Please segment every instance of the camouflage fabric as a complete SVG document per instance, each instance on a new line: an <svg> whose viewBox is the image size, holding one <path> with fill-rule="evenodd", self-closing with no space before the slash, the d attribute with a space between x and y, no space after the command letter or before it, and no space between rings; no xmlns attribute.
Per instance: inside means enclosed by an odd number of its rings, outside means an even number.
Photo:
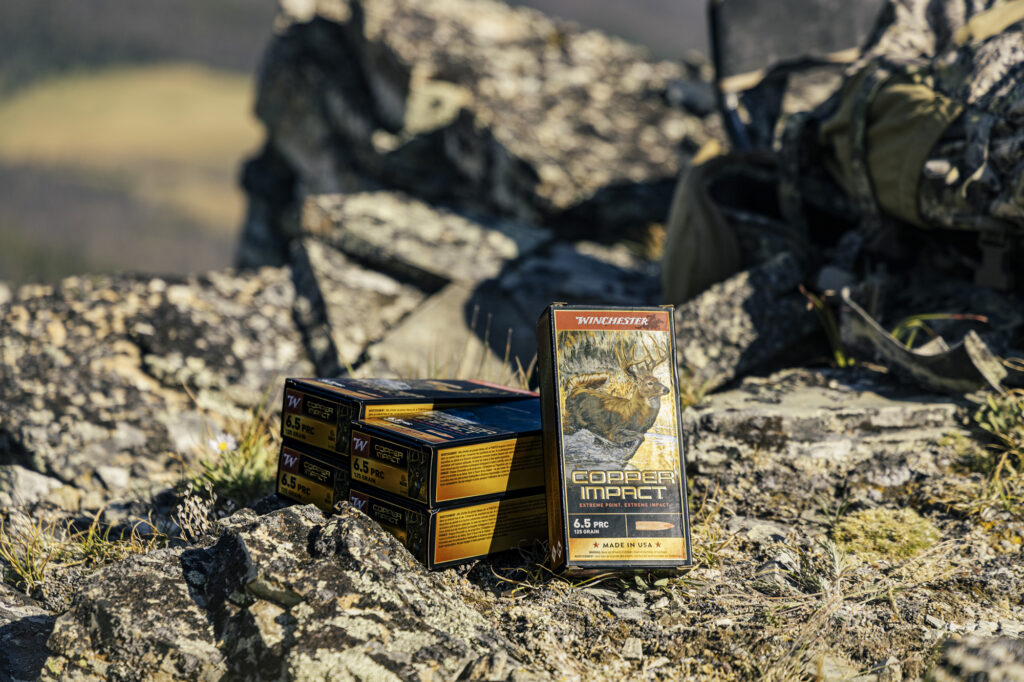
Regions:
<svg viewBox="0 0 1024 682"><path fill-rule="evenodd" d="M663 293L666 301L680 304L738 266L759 263L767 247L789 250L809 273L826 262L852 274L863 252L885 253L887 228L903 223L929 228L981 231L981 259L974 265L976 282L1005 289L1011 285L1006 272L1008 241L1024 237L1024 0L893 0L883 9L872 35L834 93L824 103L786 112L776 132L772 178L777 191L777 212L741 192L752 206L729 206L710 198L736 194L709 191L708 186L719 179L713 169L729 167L729 156L711 160L679 184L667 228L668 237L663 262ZM837 233L843 240L825 253L820 244L835 243ZM775 230L767 229L781 221L787 230ZM747 161L746 174L756 171Z"/></svg>
<svg viewBox="0 0 1024 682"><path fill-rule="evenodd" d="M849 157L835 159L830 169L847 191L859 200L866 216L879 207L887 213L920 226L1024 234L1024 0L985 2L966 0L900 0L886 8L875 36L853 68L841 93L822 109L823 133L844 107L850 109Z"/></svg>

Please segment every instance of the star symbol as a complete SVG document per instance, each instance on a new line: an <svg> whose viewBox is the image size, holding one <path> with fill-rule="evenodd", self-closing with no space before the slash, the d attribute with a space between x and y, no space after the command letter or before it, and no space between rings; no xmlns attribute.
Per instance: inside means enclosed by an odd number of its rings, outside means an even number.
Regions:
<svg viewBox="0 0 1024 682"><path fill-rule="evenodd" d="M594 542L594 547L597 548L599 547L599 543L598 542Z"/></svg>
<svg viewBox="0 0 1024 682"><path fill-rule="evenodd" d="M660 542L656 542L656 547L660 548L661 547L661 543Z"/></svg>

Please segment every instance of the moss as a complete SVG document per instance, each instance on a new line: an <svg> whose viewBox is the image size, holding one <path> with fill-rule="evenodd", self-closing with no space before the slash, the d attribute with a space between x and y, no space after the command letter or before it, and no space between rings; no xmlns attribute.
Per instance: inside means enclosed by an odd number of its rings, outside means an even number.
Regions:
<svg viewBox="0 0 1024 682"><path fill-rule="evenodd" d="M915 556L936 543L941 535L931 522L909 508L896 509L876 508L853 513L843 518L837 525L834 532L837 543L844 549L867 561L903 559Z"/></svg>

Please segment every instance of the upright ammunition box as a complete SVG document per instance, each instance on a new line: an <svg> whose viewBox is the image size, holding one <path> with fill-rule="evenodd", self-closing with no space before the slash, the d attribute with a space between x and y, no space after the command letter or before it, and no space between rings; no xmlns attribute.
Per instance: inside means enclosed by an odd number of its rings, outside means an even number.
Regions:
<svg viewBox="0 0 1024 682"><path fill-rule="evenodd" d="M497 552L513 548L546 537L546 509L543 492L536 492L506 497L501 499L443 509L433 509L407 500L401 501L367 488L360 488L357 482L350 491L350 503L368 515L398 539L412 554L429 568L446 568Z"/></svg>
<svg viewBox="0 0 1024 682"><path fill-rule="evenodd" d="M537 397L532 392L498 386L482 382L458 380L406 380L341 378L337 379L301 379L291 378L286 380L282 418L282 437L305 445L345 456L349 454L349 439L351 422L356 419L406 415L457 405L475 405Z"/></svg>
<svg viewBox="0 0 1024 682"><path fill-rule="evenodd" d="M277 474L277 491L279 495L297 502L315 505L325 512L330 513L337 502L347 500L349 493L350 469L350 456L332 455L291 444L283 444L280 452Z"/></svg>
<svg viewBox="0 0 1024 682"><path fill-rule="evenodd" d="M545 456L545 485L548 510L550 558L553 568L575 574L604 570L643 570L681 567L692 563L684 462L680 425L673 314L673 308L605 308L553 304L541 316L537 329Z"/></svg>
<svg viewBox="0 0 1024 682"><path fill-rule="evenodd" d="M535 398L500 404L471 406L426 412L414 415L359 420L353 424L351 438L351 480L362 485L364 490L376 490L431 507L462 505L519 491L540 490L544 484L544 477L540 401Z"/></svg>

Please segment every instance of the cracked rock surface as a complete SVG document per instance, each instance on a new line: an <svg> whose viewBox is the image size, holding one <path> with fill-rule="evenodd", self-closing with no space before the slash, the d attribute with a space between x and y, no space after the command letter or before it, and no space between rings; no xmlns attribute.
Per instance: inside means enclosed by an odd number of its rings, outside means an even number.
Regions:
<svg viewBox="0 0 1024 682"><path fill-rule="evenodd" d="M465 204L481 204L497 213L540 222L580 223L588 234L663 219L679 164L716 131L704 108L697 115L670 104L674 85L691 79L680 64L650 59L643 49L605 35L551 19L532 9L465 0L324 0L317 2L282 2L281 35L270 47L261 72L257 112L269 131L270 148L253 167L254 179L274 172L279 159L292 171L298 194L361 190L377 184L398 188L430 200L453 199ZM251 227L256 259L258 236L266 231L262 216Z"/></svg>
<svg viewBox="0 0 1024 682"><path fill-rule="evenodd" d="M256 676L260 679L359 679L398 680L434 676L454 680L467 671L489 667L492 658L501 659L500 680L527 671L511 654L513 646L481 613L459 599L449 583L454 577L429 573L396 541L362 514L348 507L328 519L311 506L284 509L261 516L245 511L222 522L218 536L187 549L162 550L98 571L81 586L68 611L57 619L48 644L52 654L43 667L43 679L135 679L159 675L191 679Z"/></svg>
<svg viewBox="0 0 1024 682"><path fill-rule="evenodd" d="M1017 498L991 477L993 440L973 418L981 403L908 389L877 368L822 369L818 321L798 292L801 270L785 252L722 283L677 309L678 363L694 405L680 412L687 452L694 567L679 574L606 575L587 582L550 575L541 543L455 569L427 573L388 532L343 503L333 515L263 497L216 508L181 492L198 446L267 399L275 414L284 375L453 376L515 383L514 363L531 364L538 313L551 301L618 305L657 304L657 268L630 230L663 220L675 174L703 140L719 135L704 82L617 39L486 0L286 0L261 73L258 111L268 130L266 146L241 174L251 201L238 259L252 269L173 278L122 275L74 277L56 285L0 289L0 680L280 679L393 680L853 679L878 681L1019 677L1024 626L1024 519ZM991 318L993 348L1019 347L1020 305L964 288L965 306ZM96 539L94 521L113 533L157 527L170 535L123 555ZM950 297L945 285L895 298L889 323ZM936 322L936 330L958 330L964 320ZM64 556L71 537L83 542L75 556ZM182 508L196 526L184 533Z"/></svg>
<svg viewBox="0 0 1024 682"><path fill-rule="evenodd" d="M0 395L7 397L0 415L0 458L84 491L143 489L177 478L175 454L188 452L205 433L198 407L230 414L255 405L274 380L284 374L308 374L312 369L291 316L295 290L288 270L269 268L243 275L226 272L179 280L122 276L73 277L55 286L23 286L0 309L0 366Z"/></svg>

